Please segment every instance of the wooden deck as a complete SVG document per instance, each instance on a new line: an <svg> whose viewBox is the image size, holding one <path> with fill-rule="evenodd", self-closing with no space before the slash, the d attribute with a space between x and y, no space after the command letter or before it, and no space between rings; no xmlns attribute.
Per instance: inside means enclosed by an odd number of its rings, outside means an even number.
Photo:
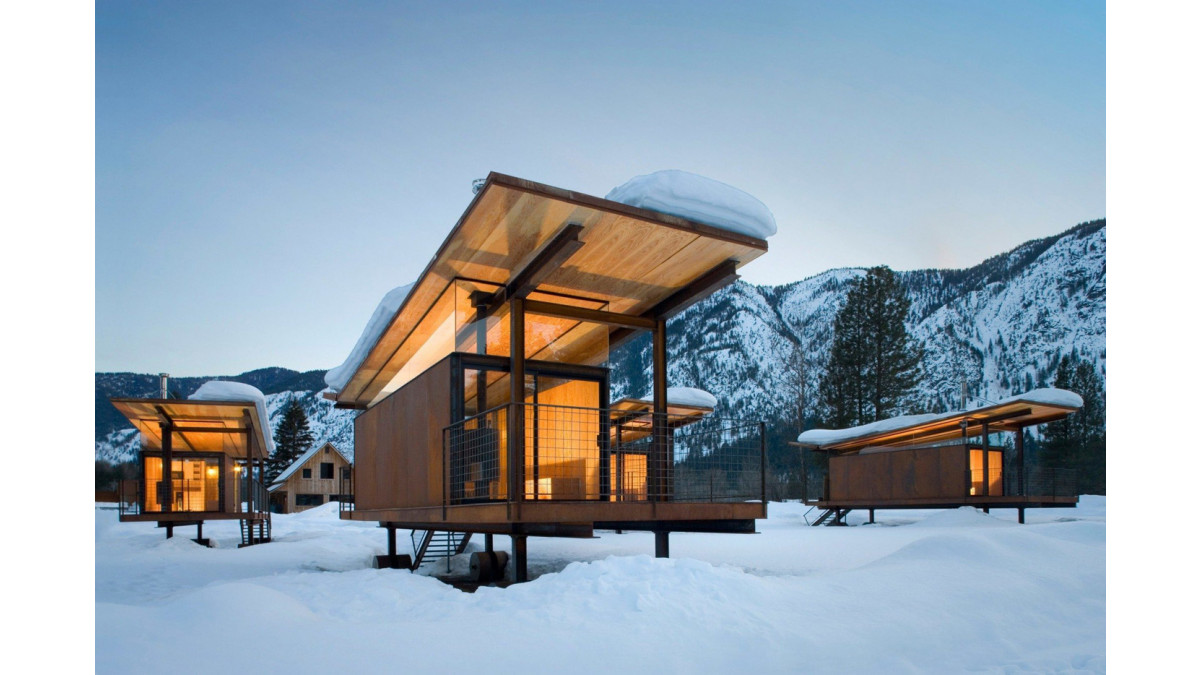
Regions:
<svg viewBox="0 0 1200 675"><path fill-rule="evenodd" d="M894 500L875 499L871 500L854 499L818 500L814 504L821 509L940 509L967 506L980 508L1074 508L1078 502L1078 496L1046 496L1031 495L1027 496L991 496L965 497L956 499L936 498L918 498Z"/></svg>
<svg viewBox="0 0 1200 675"><path fill-rule="evenodd" d="M758 502L712 503L561 501L557 502L488 503L426 508L374 509L348 511L341 514L342 519L388 523L407 529L427 529L504 534L523 533L539 536L592 536L591 529L661 530L709 532L754 532L754 520L768 517L766 505Z"/></svg>
<svg viewBox="0 0 1200 675"><path fill-rule="evenodd" d="M147 522L194 523L200 521L231 520L268 520L269 513L263 512L195 512L174 511L170 512L152 512L136 514L126 514L119 517L119 522Z"/></svg>

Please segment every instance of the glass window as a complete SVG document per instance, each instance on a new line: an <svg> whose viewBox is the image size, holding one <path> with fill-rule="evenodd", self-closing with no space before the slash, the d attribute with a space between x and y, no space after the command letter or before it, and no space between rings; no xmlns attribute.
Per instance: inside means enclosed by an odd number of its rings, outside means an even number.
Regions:
<svg viewBox="0 0 1200 675"><path fill-rule="evenodd" d="M324 462L320 464L320 479L334 479L334 467L333 463Z"/></svg>
<svg viewBox="0 0 1200 675"><path fill-rule="evenodd" d="M308 479L312 479L312 472L311 468L303 468L302 471L302 478Z"/></svg>

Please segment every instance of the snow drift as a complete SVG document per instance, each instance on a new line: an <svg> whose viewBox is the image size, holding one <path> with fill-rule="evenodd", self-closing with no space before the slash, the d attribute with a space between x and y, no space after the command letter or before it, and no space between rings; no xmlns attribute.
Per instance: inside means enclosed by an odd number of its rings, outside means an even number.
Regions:
<svg viewBox="0 0 1200 675"><path fill-rule="evenodd" d="M605 199L684 218L734 232L762 239L772 236L778 232L774 216L763 203L746 192L716 180L679 170L664 170L634 178L609 192Z"/></svg>
<svg viewBox="0 0 1200 675"><path fill-rule="evenodd" d="M262 433L264 443L268 456L274 453L275 446L264 394L257 388L247 384L230 381L213 380L203 384L190 396L188 400L227 401L252 401L256 407L259 418L264 426Z"/></svg>
<svg viewBox="0 0 1200 675"><path fill-rule="evenodd" d="M325 377L326 384L335 392L341 391L361 364L395 315L415 284L411 283L393 289L386 294L373 313L358 340L345 360L341 365L328 371Z"/></svg>

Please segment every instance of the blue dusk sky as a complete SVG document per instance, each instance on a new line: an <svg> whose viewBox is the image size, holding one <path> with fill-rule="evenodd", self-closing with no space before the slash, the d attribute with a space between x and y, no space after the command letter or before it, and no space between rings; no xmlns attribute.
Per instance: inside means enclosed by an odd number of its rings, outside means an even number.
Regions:
<svg viewBox="0 0 1200 675"><path fill-rule="evenodd" d="M96 5L96 301L96 369L198 375L234 374L257 367L330 368L344 359L379 299L392 287L415 280L471 199L471 181L493 170L599 196L636 175L674 167L743 188L773 211L781 232L770 240L770 252L742 270L746 281L778 285L837 267L885 264L897 269L970 266L1023 242L1106 215L1105 5L1101 2L910 2L662 3L136 2L103 0Z"/></svg>

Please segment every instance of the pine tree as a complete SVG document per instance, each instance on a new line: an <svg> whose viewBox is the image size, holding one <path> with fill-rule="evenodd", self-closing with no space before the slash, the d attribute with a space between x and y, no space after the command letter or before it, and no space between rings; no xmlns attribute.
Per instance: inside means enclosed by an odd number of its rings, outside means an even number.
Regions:
<svg viewBox="0 0 1200 675"><path fill-rule="evenodd" d="M268 462L266 475L268 484L274 481L277 476L310 448L314 440L310 430L306 414L298 401L293 399L285 411L282 420L274 432L275 450Z"/></svg>
<svg viewBox="0 0 1200 675"><path fill-rule="evenodd" d="M1106 454L1106 408L1103 382L1091 361L1082 359L1076 354L1069 354L1059 363L1054 382L1054 387L1075 392L1083 398L1085 404L1078 412L1063 419L1046 425L1042 447L1042 461L1047 468L1073 468L1078 473L1078 489L1081 494L1105 494Z"/></svg>
<svg viewBox="0 0 1200 675"><path fill-rule="evenodd" d="M839 311L834 324L834 337L825 374L819 386L819 397L825 424L835 427L848 427L879 420L898 414L903 400L919 379L922 350L908 333L905 325L910 303L894 272L884 266L868 269L866 275L851 284L845 303Z"/></svg>

